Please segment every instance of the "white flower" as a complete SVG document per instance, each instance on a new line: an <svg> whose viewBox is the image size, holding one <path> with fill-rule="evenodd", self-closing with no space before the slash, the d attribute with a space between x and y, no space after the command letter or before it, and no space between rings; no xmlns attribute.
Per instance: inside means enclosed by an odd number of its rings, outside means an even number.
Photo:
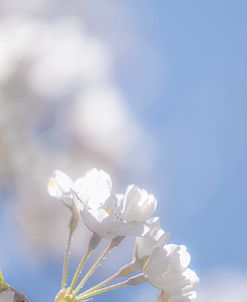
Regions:
<svg viewBox="0 0 247 302"><path fill-rule="evenodd" d="M118 209L117 199L113 196L111 196L101 205L97 208L93 209L86 207L80 209L80 216L82 219L85 225L94 233L95 233L102 238L113 238L119 235L121 235L116 231L114 231L114 223Z"/></svg>
<svg viewBox="0 0 247 302"><path fill-rule="evenodd" d="M75 203L83 221L91 231L103 238L113 238L117 236L125 236L129 235L136 236L141 236L147 233L150 228L146 225L146 221L152 214L156 207L156 200L153 195L149 195L146 191L140 189L132 185L128 187L124 195L113 195L111 191L112 189L112 183L109 175L101 170L94 169L87 172L83 177L76 180L75 185Z"/></svg>
<svg viewBox="0 0 247 302"><path fill-rule="evenodd" d="M111 180L109 175L101 170L94 169L87 171L84 177L77 178L74 183L71 178L64 173L58 170L54 171L48 181L48 191L51 196L60 199L68 204L74 201L76 202L78 208L81 210L85 207L95 210L106 201L111 194ZM81 202L77 202L79 198Z"/></svg>
<svg viewBox="0 0 247 302"><path fill-rule="evenodd" d="M185 294L190 292L194 290L198 282L198 278L195 272L188 268L183 271L169 271L165 272L158 278L152 281L152 284L158 288L159 288L171 295L172 294Z"/></svg>
<svg viewBox="0 0 247 302"><path fill-rule="evenodd" d="M134 256L136 260L142 262L142 260L148 257L152 254L154 247L158 246L162 247L166 243L170 236L171 235L160 228L160 222L158 217L154 217L147 220L147 224L150 228L150 230L146 236L141 237L137 237L135 243L135 249Z"/></svg>
<svg viewBox="0 0 247 302"><path fill-rule="evenodd" d="M189 264L191 260L191 257L187 249L184 245L168 244L164 246L164 249L167 253L168 258L169 256L171 267L175 270L184 270Z"/></svg>
<svg viewBox="0 0 247 302"><path fill-rule="evenodd" d="M189 264L191 259L190 255L187 251L186 247L182 245L168 244L163 247L155 247L148 262L144 268L146 274L151 280L155 280L159 278L164 273L171 271L183 271Z"/></svg>
<svg viewBox="0 0 247 302"><path fill-rule="evenodd" d="M193 291L199 282L199 279L195 272L188 268L190 261L190 255L187 251L186 246L181 246L170 244L163 247L155 247L148 261L144 267L144 271L147 279L156 287L162 290L168 295L169 299L168 301L193 301L197 294Z"/></svg>
<svg viewBox="0 0 247 302"><path fill-rule="evenodd" d="M131 222L144 222L151 217L156 208L157 204L156 198L151 194L149 194L144 190L134 185L129 185L124 196L123 204L123 208L122 219L123 220Z"/></svg>
<svg viewBox="0 0 247 302"><path fill-rule="evenodd" d="M75 191L81 203L77 203L80 208L85 206L86 207L93 211L99 209L100 207L104 208L105 204L110 196L111 196L112 184L110 176L102 170L98 170L94 168L86 172L85 176L78 178L75 182Z"/></svg>
<svg viewBox="0 0 247 302"><path fill-rule="evenodd" d="M129 235L136 236L143 236L149 231L150 227L147 221L152 215L156 207L156 201L155 197L144 190L132 185L128 187L125 194L116 195L112 194L112 182L110 176L102 170L98 170L94 168L86 172L84 176L77 178L75 182L61 171L55 170L48 182L48 191L51 196L59 198L68 205L74 204L84 223L90 230L98 235L102 238L113 238L117 236L125 236Z"/></svg>
<svg viewBox="0 0 247 302"><path fill-rule="evenodd" d="M73 202L72 199L73 182L71 178L69 177L64 173L58 170L55 170L52 174L48 181L48 193L53 197L60 199L68 205L71 206Z"/></svg>
<svg viewBox="0 0 247 302"><path fill-rule="evenodd" d="M118 201L116 197L112 195L111 191L112 189L112 184L110 176L102 170L98 170L94 168L86 172L85 176L78 178L75 182L74 187L75 191L74 198L75 204L80 215L84 223L90 230L98 235L103 238L108 238L113 237L108 232L111 227L115 217L118 210Z"/></svg>
<svg viewBox="0 0 247 302"><path fill-rule="evenodd" d="M114 229L113 231L118 232L119 235L124 236L128 235L135 236L143 236L147 234L150 229L150 227L147 222L147 221L153 214L156 208L157 202L153 194L148 194L145 190L138 187L134 185L129 185L126 190L125 195L117 195L118 202L120 209L117 214L113 225Z"/></svg>

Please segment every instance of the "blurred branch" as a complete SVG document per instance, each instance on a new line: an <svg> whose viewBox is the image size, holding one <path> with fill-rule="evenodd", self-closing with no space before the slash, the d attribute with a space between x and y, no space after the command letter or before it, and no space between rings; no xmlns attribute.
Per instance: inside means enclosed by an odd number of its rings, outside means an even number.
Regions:
<svg viewBox="0 0 247 302"><path fill-rule="evenodd" d="M27 297L23 294L19 292L10 286L4 279L2 272L0 270L0 293L5 292L3 291L8 291L14 293L14 297L12 301L10 302L28 302ZM8 302L10 301L5 301Z"/></svg>

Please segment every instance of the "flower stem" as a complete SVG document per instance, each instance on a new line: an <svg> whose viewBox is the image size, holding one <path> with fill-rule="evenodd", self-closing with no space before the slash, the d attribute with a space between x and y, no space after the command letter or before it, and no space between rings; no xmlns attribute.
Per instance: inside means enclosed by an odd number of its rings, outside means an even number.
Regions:
<svg viewBox="0 0 247 302"><path fill-rule="evenodd" d="M93 234L90 240L87 248L85 253L80 262L73 277L72 282L70 288L70 292L72 292L80 275L82 270L91 254L96 248L98 245L100 241L100 238L95 234Z"/></svg>
<svg viewBox="0 0 247 302"><path fill-rule="evenodd" d="M72 214L69 225L69 233L65 247L65 254L64 259L63 272L61 285L61 289L65 288L67 284L68 271L69 265L70 255L71 245L73 234L78 224L78 219L79 219L78 215L74 209L73 207L67 206L71 212Z"/></svg>
<svg viewBox="0 0 247 302"><path fill-rule="evenodd" d="M106 292L109 291L126 286L131 286L139 284L145 282L145 279L144 274L140 274L128 279L128 280L122 282L106 287L93 291L88 293L84 293L76 298L76 301L81 301L89 298Z"/></svg>
<svg viewBox="0 0 247 302"><path fill-rule="evenodd" d="M160 295L158 297L156 302L167 302L169 298L168 294L163 291L161 291Z"/></svg>
<svg viewBox="0 0 247 302"><path fill-rule="evenodd" d="M101 255L96 261L83 278L79 284L76 288L73 293L75 295L79 294L78 293L87 281L96 270L104 259L109 255L113 248L114 248L121 242L124 237L114 237L116 238L112 239L110 243L105 250Z"/></svg>
<svg viewBox="0 0 247 302"><path fill-rule="evenodd" d="M81 301L89 298L93 296L98 295L105 292L122 287L127 286L127 284L125 280L124 282L123 282L106 287L89 293L84 295L82 295L77 297L77 301Z"/></svg>
<svg viewBox="0 0 247 302"><path fill-rule="evenodd" d="M92 287L83 293L83 294L87 294L93 292L94 292L99 289L100 289L108 284L114 280L118 278L118 274L117 273L112 276L108 278L100 283L93 287Z"/></svg>
<svg viewBox="0 0 247 302"><path fill-rule="evenodd" d="M138 266L136 262L132 262L124 266L117 272L108 278L91 288L84 292L84 294L86 294L90 292L95 291L107 285L113 281L119 278L127 276L137 271L138 270Z"/></svg>
<svg viewBox="0 0 247 302"><path fill-rule="evenodd" d="M72 236L74 231L70 229L69 232L69 234L65 248L65 254L64 259L63 272L61 285L61 289L65 288L67 283L68 271L70 255L71 244L72 240Z"/></svg>

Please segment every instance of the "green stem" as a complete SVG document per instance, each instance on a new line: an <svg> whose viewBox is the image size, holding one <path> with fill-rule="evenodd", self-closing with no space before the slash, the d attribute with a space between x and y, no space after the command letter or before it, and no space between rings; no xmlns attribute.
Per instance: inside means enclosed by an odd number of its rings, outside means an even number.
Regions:
<svg viewBox="0 0 247 302"><path fill-rule="evenodd" d="M105 250L101 255L96 261L83 278L79 284L73 292L74 295L77 295L78 293L87 281L96 270L104 259L109 255L113 248L114 248L121 242L124 237L117 237L113 239L112 239L110 243Z"/></svg>
<svg viewBox="0 0 247 302"><path fill-rule="evenodd" d="M84 294L86 294L90 292L95 291L107 285L113 281L119 278L127 276L137 271L138 270L138 266L136 262L131 262L123 267L116 273L111 276L93 287L84 292Z"/></svg>
<svg viewBox="0 0 247 302"><path fill-rule="evenodd" d="M84 295L84 294L77 297L76 301L81 301L89 298L93 296L98 295L105 292L110 291L114 289L115 289L126 286L128 285L126 281L123 282L106 287L103 288L95 291L93 291Z"/></svg>
<svg viewBox="0 0 247 302"><path fill-rule="evenodd" d="M122 282L106 287L93 291L86 293L86 292L76 298L76 301L81 301L97 295L113 290L119 288L127 286L132 286L145 282L145 279L144 274L140 274Z"/></svg>
<svg viewBox="0 0 247 302"><path fill-rule="evenodd" d="M92 287L83 293L83 294L87 294L91 292L93 292L99 289L100 289L110 283L114 280L118 278L118 274L114 274L114 275L110 277L98 284Z"/></svg>
<svg viewBox="0 0 247 302"><path fill-rule="evenodd" d="M65 248L64 264L63 267L63 273L61 285L61 289L65 288L67 283L68 271L69 265L70 253L72 238L74 230L70 228L69 233L69 234Z"/></svg>
<svg viewBox="0 0 247 302"><path fill-rule="evenodd" d="M73 277L72 282L70 288L70 292L72 292L80 275L82 270L86 263L88 259L94 250L95 250L99 243L100 242L100 238L95 234L93 234L90 240L87 248L85 253L80 262Z"/></svg>

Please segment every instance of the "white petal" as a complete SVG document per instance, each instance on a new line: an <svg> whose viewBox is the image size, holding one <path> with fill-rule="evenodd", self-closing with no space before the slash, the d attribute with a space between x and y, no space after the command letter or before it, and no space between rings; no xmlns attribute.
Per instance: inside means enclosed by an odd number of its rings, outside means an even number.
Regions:
<svg viewBox="0 0 247 302"><path fill-rule="evenodd" d="M154 195L150 194L144 194L142 201L139 204L140 209L142 213L141 218L142 221L145 221L150 218L153 214L157 206L157 201Z"/></svg>
<svg viewBox="0 0 247 302"><path fill-rule="evenodd" d="M123 212L122 219L126 221L135 221L136 219L136 212L138 209L138 203L140 199L140 193L138 189L133 185L129 185L126 190L125 195L124 193L123 208Z"/></svg>
<svg viewBox="0 0 247 302"><path fill-rule="evenodd" d="M117 194L115 195L120 205L121 204L123 203L124 194Z"/></svg>
<svg viewBox="0 0 247 302"><path fill-rule="evenodd" d="M155 247L153 250L151 255L148 261L144 267L143 269L147 277L152 284L153 284L153 282L169 269L169 260L166 254L166 251L161 247Z"/></svg>
<svg viewBox="0 0 247 302"><path fill-rule="evenodd" d="M85 208L85 206L83 202L79 199L78 198L77 194L73 194L72 192L73 200L74 204L76 209L78 213L82 212Z"/></svg>
<svg viewBox="0 0 247 302"><path fill-rule="evenodd" d="M149 230L149 229L144 223L140 223L130 222L131 223L118 221L114 223L111 230L112 233L115 233L115 235L122 236L142 236L146 234Z"/></svg>
<svg viewBox="0 0 247 302"><path fill-rule="evenodd" d="M174 270L184 270L189 265L191 258L191 257L185 246L183 245L168 244L164 247L167 252L170 259L170 262Z"/></svg>
<svg viewBox="0 0 247 302"><path fill-rule="evenodd" d="M135 243L135 257L140 260L147 256L150 256L154 247L154 242L147 234L147 237L137 237Z"/></svg>
<svg viewBox="0 0 247 302"><path fill-rule="evenodd" d="M102 206L102 208L106 210L108 212L114 212L119 206L118 200L115 195L110 195L110 197L106 200Z"/></svg>
<svg viewBox="0 0 247 302"><path fill-rule="evenodd" d="M170 294L182 292L182 289L191 283L191 282L184 277L182 272L178 272L172 271L170 272L166 272L165 274L161 275L156 279L152 281L152 284L157 287L161 289Z"/></svg>
<svg viewBox="0 0 247 302"><path fill-rule="evenodd" d="M186 293L193 291L199 282L199 279L195 272L188 268L183 272L181 271L171 271L164 274L159 277L155 280L152 280L152 284L170 294L182 294L186 295Z"/></svg>
<svg viewBox="0 0 247 302"><path fill-rule="evenodd" d="M199 283L200 281L200 280L198 276L195 272L196 271L194 271L189 268L187 268L183 273L183 274L185 277L186 278L190 281L190 289L195 289Z"/></svg>
<svg viewBox="0 0 247 302"><path fill-rule="evenodd" d="M160 228L160 221L159 217L153 217L149 218L146 222L149 226L150 224L150 228L152 229L156 228Z"/></svg>
<svg viewBox="0 0 247 302"><path fill-rule="evenodd" d="M100 223L102 223L105 219L109 217L109 215L104 209L100 208L101 209L91 210L90 212L93 217Z"/></svg>
<svg viewBox="0 0 247 302"><path fill-rule="evenodd" d="M112 223L112 217L108 215L102 208L98 214L96 209L96 211L89 211L85 210L81 212L81 217L84 223L89 229L91 231L95 233L101 237L102 238L111 238L115 237L115 235L111 236L109 233Z"/></svg>
<svg viewBox="0 0 247 302"><path fill-rule="evenodd" d="M61 199L65 197L71 196L71 189L73 189L73 181L64 173L58 170L56 170L51 174L53 175L49 178L48 185L48 190L49 194L53 197L57 197L57 198Z"/></svg>
<svg viewBox="0 0 247 302"><path fill-rule="evenodd" d="M84 203L92 209L96 209L102 206L109 197L111 195L111 191L112 185L110 176L102 170L92 169L87 172L84 176L79 178L75 181L75 185L76 191L79 197L82 201Z"/></svg>
<svg viewBox="0 0 247 302"><path fill-rule="evenodd" d="M153 195L149 195L145 190L141 189L138 187L133 185L129 185L124 196L123 207L123 212L122 219L129 222L143 222L150 218L152 215L156 207L156 203L157 203L155 198Z"/></svg>
<svg viewBox="0 0 247 302"><path fill-rule="evenodd" d="M135 247L135 257L140 260L146 257L151 255L153 250L156 246L162 247L167 241L170 235L160 228L159 218L157 217L153 217L147 221L147 225L151 228L149 232L146 236L142 237L138 237L136 238Z"/></svg>

